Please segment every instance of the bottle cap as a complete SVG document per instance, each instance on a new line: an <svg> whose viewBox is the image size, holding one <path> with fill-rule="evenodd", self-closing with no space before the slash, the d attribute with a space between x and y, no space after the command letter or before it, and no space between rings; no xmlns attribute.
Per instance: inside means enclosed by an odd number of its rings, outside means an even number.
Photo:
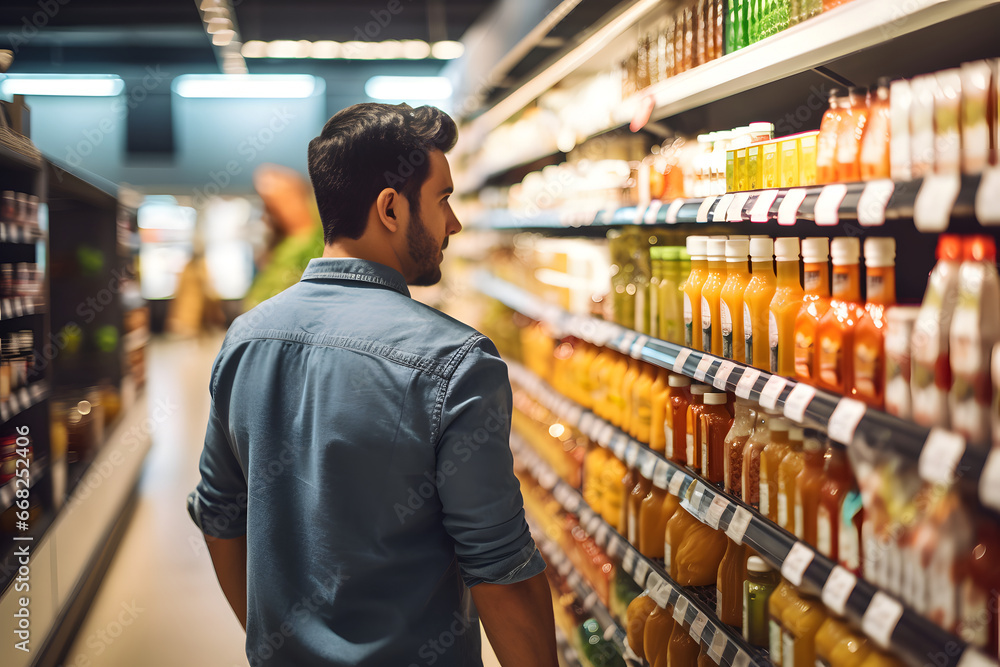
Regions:
<svg viewBox="0 0 1000 667"><path fill-rule="evenodd" d="M747 561L747 567L748 571L758 573L764 573L772 571L772 568L761 558L757 556L750 556Z"/></svg>
<svg viewBox="0 0 1000 667"><path fill-rule="evenodd" d="M832 260L834 265L850 265L859 263L860 253L860 243L859 239L852 237L841 237L833 239L831 246L831 252Z"/></svg>
<svg viewBox="0 0 1000 667"><path fill-rule="evenodd" d="M795 441L804 441L804 428L799 426L790 426L788 431L789 435L789 439Z"/></svg>
<svg viewBox="0 0 1000 667"><path fill-rule="evenodd" d="M668 386L673 387L687 387L691 385L691 379L685 376L674 374L669 376L668 381Z"/></svg>
<svg viewBox="0 0 1000 667"><path fill-rule="evenodd" d="M697 143L710 143L714 140L711 134L707 133L705 134L701 134L697 135Z"/></svg>
<svg viewBox="0 0 1000 667"><path fill-rule="evenodd" d="M729 235L728 238L730 240L744 240L748 241L751 237L747 235Z"/></svg>
<svg viewBox="0 0 1000 667"><path fill-rule="evenodd" d="M769 261L773 258L774 250L774 241L770 238L752 238L750 241L750 255L752 261Z"/></svg>
<svg viewBox="0 0 1000 667"><path fill-rule="evenodd" d="M988 262L995 262L996 258L996 248L994 238L986 236L974 236L966 239L966 251L965 256L967 261Z"/></svg>
<svg viewBox="0 0 1000 667"><path fill-rule="evenodd" d="M702 260L707 259L707 237L698 235L686 237L686 247L687 251L693 260Z"/></svg>
<svg viewBox="0 0 1000 667"><path fill-rule="evenodd" d="M887 237L873 237L865 239L864 248L865 263L866 267L885 267L894 266L895 262L895 239Z"/></svg>
<svg viewBox="0 0 1000 667"><path fill-rule="evenodd" d="M707 238L710 240L722 240L724 241L729 239L730 237L726 235L712 235Z"/></svg>
<svg viewBox="0 0 1000 667"><path fill-rule="evenodd" d="M777 261L797 261L799 258L799 238L779 238L774 240L774 251Z"/></svg>
<svg viewBox="0 0 1000 667"><path fill-rule="evenodd" d="M773 431L786 432L790 430L790 425L788 421L781 417L773 416L770 420L770 430Z"/></svg>
<svg viewBox="0 0 1000 667"><path fill-rule="evenodd" d="M693 384L690 390L692 395L703 395L709 392L711 388L706 385L702 384Z"/></svg>
<svg viewBox="0 0 1000 667"><path fill-rule="evenodd" d="M959 262L962 258L962 238L956 235L944 234L939 237L936 253L937 260Z"/></svg>
<svg viewBox="0 0 1000 667"><path fill-rule="evenodd" d="M726 242L726 257L729 262L741 262L746 263L749 253L749 241L739 239L735 240L731 239Z"/></svg>
<svg viewBox="0 0 1000 667"><path fill-rule="evenodd" d="M807 263L827 263L829 260L829 239L822 237L810 237L802 240L801 248L803 261Z"/></svg>
<svg viewBox="0 0 1000 667"><path fill-rule="evenodd" d="M709 260L724 260L726 257L726 247L727 241L711 238L707 244L707 252Z"/></svg>
<svg viewBox="0 0 1000 667"><path fill-rule="evenodd" d="M727 394L716 392L712 392L704 394L704 401L706 405L722 405L726 404L728 399Z"/></svg>

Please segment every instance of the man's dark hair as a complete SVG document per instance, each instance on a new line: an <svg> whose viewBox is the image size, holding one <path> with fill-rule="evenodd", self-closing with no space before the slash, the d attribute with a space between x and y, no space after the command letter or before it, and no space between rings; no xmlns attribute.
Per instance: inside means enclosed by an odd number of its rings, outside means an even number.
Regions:
<svg viewBox="0 0 1000 667"><path fill-rule="evenodd" d="M311 141L308 148L308 166L324 231L325 242L330 243L338 238L358 239L364 234L369 209L384 188L392 188L406 197L413 211L419 206L419 192L429 172L429 152L433 150L450 151L457 139L457 128L453 119L440 109L428 106L413 108L405 104L393 105L362 102L336 113L325 125L320 135Z"/></svg>

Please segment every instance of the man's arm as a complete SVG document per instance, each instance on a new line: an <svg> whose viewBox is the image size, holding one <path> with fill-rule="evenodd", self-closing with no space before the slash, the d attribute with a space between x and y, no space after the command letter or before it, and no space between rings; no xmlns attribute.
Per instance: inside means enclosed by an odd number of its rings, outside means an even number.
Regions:
<svg viewBox="0 0 1000 667"><path fill-rule="evenodd" d="M554 621L550 592L545 574L541 573L526 580L511 584L498 584L480 583L470 589L490 644L503 667L551 667L558 664L556 647Z"/></svg>
<svg viewBox="0 0 1000 667"><path fill-rule="evenodd" d="M218 580L228 602L244 629L246 629L247 599L247 543L245 535L230 539L216 538L205 535L206 542Z"/></svg>

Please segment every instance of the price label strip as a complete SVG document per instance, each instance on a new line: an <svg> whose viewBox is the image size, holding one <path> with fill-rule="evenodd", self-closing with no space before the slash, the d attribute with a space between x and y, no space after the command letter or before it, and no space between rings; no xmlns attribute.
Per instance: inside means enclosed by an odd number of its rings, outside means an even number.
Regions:
<svg viewBox="0 0 1000 667"><path fill-rule="evenodd" d="M645 559L638 559L634 567L633 576L634 580L639 587L644 588L648 576L650 572L650 567L648 563Z"/></svg>
<svg viewBox="0 0 1000 667"><path fill-rule="evenodd" d="M596 523L596 529L594 532L595 540L599 545L603 546L608 543L609 532L609 528L607 524L601 521L599 517L595 517L595 521L591 521L592 525Z"/></svg>
<svg viewBox="0 0 1000 667"><path fill-rule="evenodd" d="M654 199L646 209L642 219L644 224L655 224L658 213L662 205L662 201Z"/></svg>
<svg viewBox="0 0 1000 667"><path fill-rule="evenodd" d="M628 574L632 575L634 572L636 561L636 553L634 549L629 548L626 551L622 560L622 567Z"/></svg>
<svg viewBox="0 0 1000 667"><path fill-rule="evenodd" d="M727 499L720 495L716 495L712 500L710 505L706 513L706 521L708 525L714 529L718 530L722 515L731 504Z"/></svg>
<svg viewBox="0 0 1000 667"><path fill-rule="evenodd" d="M826 606L837 614L844 616L847 601L857 584L856 576L841 566L836 565L822 588L822 601Z"/></svg>
<svg viewBox="0 0 1000 667"><path fill-rule="evenodd" d="M674 606L673 617L676 622L685 623L685 617L689 605L689 601L686 597L679 597Z"/></svg>
<svg viewBox="0 0 1000 667"><path fill-rule="evenodd" d="M756 202L750 212L750 221L754 223L767 223L770 209L778 197L779 190L767 190L760 193Z"/></svg>
<svg viewBox="0 0 1000 667"><path fill-rule="evenodd" d="M849 446L853 441L857 427L866 412L865 404L854 399L842 398L831 415L828 424L828 436L836 442Z"/></svg>
<svg viewBox="0 0 1000 667"><path fill-rule="evenodd" d="M881 591L877 591L873 597L862 619L862 630L884 649L889 649L891 641L891 636L903 613L903 607L898 601Z"/></svg>
<svg viewBox="0 0 1000 667"><path fill-rule="evenodd" d="M639 461L640 472L643 478L652 480L654 475L658 459L649 452L644 449L640 449L640 463Z"/></svg>
<svg viewBox="0 0 1000 667"><path fill-rule="evenodd" d="M624 460L628 468L632 468L636 467L640 451L639 445L635 441L627 442Z"/></svg>
<svg viewBox="0 0 1000 667"><path fill-rule="evenodd" d="M750 658L748 654L743 650L739 649L736 655L733 660L732 667L750 667Z"/></svg>
<svg viewBox="0 0 1000 667"><path fill-rule="evenodd" d="M750 393L761 373L757 368L745 367L736 388L736 395L745 399L749 399Z"/></svg>
<svg viewBox="0 0 1000 667"><path fill-rule="evenodd" d="M742 192L735 195L729 207L727 217L727 221L731 223L736 223L743 222L743 210L751 195L749 192Z"/></svg>
<svg viewBox="0 0 1000 667"><path fill-rule="evenodd" d="M925 178L916 198L914 206L914 222L917 229L923 232L942 232L946 230L950 222L952 212L959 193L961 184L958 174L931 174Z"/></svg>
<svg viewBox="0 0 1000 667"><path fill-rule="evenodd" d="M708 617L703 612L699 611L690 628L690 635L695 641L700 643L702 640L702 634L707 625Z"/></svg>
<svg viewBox="0 0 1000 667"><path fill-rule="evenodd" d="M684 364L691 353L691 349L684 348L679 351L672 368L675 373L683 373L683 368Z"/></svg>
<svg viewBox="0 0 1000 667"><path fill-rule="evenodd" d="M786 385L785 379L776 375L772 375L767 381L760 394L759 404L767 409L773 410L776 407L778 398Z"/></svg>
<svg viewBox="0 0 1000 667"><path fill-rule="evenodd" d="M798 188L787 191L779 207L778 214L778 224L784 226L792 226L796 224L799 210L806 197L807 192L805 189Z"/></svg>
<svg viewBox="0 0 1000 667"><path fill-rule="evenodd" d="M728 221L728 211L732 203L736 196L735 194L726 194L720 198L718 203L712 213L712 222L719 223L724 223Z"/></svg>
<svg viewBox="0 0 1000 667"><path fill-rule="evenodd" d="M814 559L815 552L802 542L796 542L791 549L783 561L781 567L781 575L796 587L800 586L805 572Z"/></svg>
<svg viewBox="0 0 1000 667"><path fill-rule="evenodd" d="M715 372L713 380L713 386L717 389L724 391L727 389L727 381L731 373L735 368L734 362L727 360L725 360L720 363L719 367Z"/></svg>
<svg viewBox="0 0 1000 667"><path fill-rule="evenodd" d="M680 210L684 204L684 199L675 199L668 208L666 214L666 220L667 224L676 224L678 221L678 217Z"/></svg>
<svg viewBox="0 0 1000 667"><path fill-rule="evenodd" d="M743 539L753 516L748 510L738 505L726 531L727 536L739 545L743 545Z"/></svg>
<svg viewBox="0 0 1000 667"><path fill-rule="evenodd" d="M694 374L694 378L699 381L704 381L705 377L713 362L713 358L707 355L703 355L701 360L698 365Z"/></svg>
<svg viewBox="0 0 1000 667"><path fill-rule="evenodd" d="M725 632L720 628L714 628L714 635L710 646L708 652L709 657L717 664L721 664L722 658L727 642L727 638Z"/></svg>
<svg viewBox="0 0 1000 667"><path fill-rule="evenodd" d="M805 417L805 412L808 406L816 396L816 389L809 385L801 383L797 383L786 398L784 406L784 415L789 419L797 423L803 422Z"/></svg>
<svg viewBox="0 0 1000 667"><path fill-rule="evenodd" d="M624 434L617 434L614 439L611 445L611 448L616 457L624 462L625 460L626 453L629 442L627 438Z"/></svg>
<svg viewBox="0 0 1000 667"><path fill-rule="evenodd" d="M668 490L670 494L676 497L680 496L682 486L686 478L686 474L679 470L674 472Z"/></svg>
<svg viewBox="0 0 1000 667"><path fill-rule="evenodd" d="M815 222L817 226L836 226L839 222L839 209L847 193L847 188L846 184L832 184L823 187L814 207Z"/></svg>
<svg viewBox="0 0 1000 667"><path fill-rule="evenodd" d="M938 428L932 428L921 450L918 462L918 468L921 478L932 483L950 485L955 481L955 472L959 462L965 452L966 444L965 439L954 433Z"/></svg>
<svg viewBox="0 0 1000 667"><path fill-rule="evenodd" d="M696 218L696 222L701 223L705 223L709 222L708 214L715 201L716 197L709 197L703 200L697 212Z"/></svg>
<svg viewBox="0 0 1000 667"><path fill-rule="evenodd" d="M983 225L1000 225L1000 166L987 168L982 174L975 202L975 211L977 220Z"/></svg>
<svg viewBox="0 0 1000 667"><path fill-rule="evenodd" d="M638 360L642 360L642 353L645 346L649 341L649 337L644 335L640 335L631 346L629 353L631 357Z"/></svg>
<svg viewBox="0 0 1000 667"><path fill-rule="evenodd" d="M655 602L663 609L667 606L673 590L672 586L656 573L654 572L648 576L647 585L650 591L649 596Z"/></svg>
<svg viewBox="0 0 1000 667"><path fill-rule="evenodd" d="M881 226L885 223L887 205L895 189L893 181L884 179L868 182L859 200L857 213L859 223L863 226Z"/></svg>
<svg viewBox="0 0 1000 667"><path fill-rule="evenodd" d="M651 457L655 462L655 468L651 478L655 487L665 490L669 488L669 478L671 471L671 467L664 460Z"/></svg>

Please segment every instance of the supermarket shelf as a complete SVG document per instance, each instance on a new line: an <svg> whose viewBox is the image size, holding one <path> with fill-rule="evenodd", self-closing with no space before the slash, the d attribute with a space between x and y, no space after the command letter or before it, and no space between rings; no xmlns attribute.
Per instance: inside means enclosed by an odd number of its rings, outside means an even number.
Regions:
<svg viewBox="0 0 1000 667"><path fill-rule="evenodd" d="M569 667L581 667L581 663L576 652L562 630L557 626L555 630L557 651L561 653L565 665Z"/></svg>
<svg viewBox="0 0 1000 667"><path fill-rule="evenodd" d="M880 227L888 220L913 219L918 230L935 233L945 231L953 218L977 218L983 225L1000 224L1000 167L995 167L982 175L954 177L936 176L923 180L896 182L886 180L807 187L753 191L700 198L675 199L669 202L655 201L645 205L588 210L546 210L530 216L503 209L486 210L471 222L474 228L504 230L531 229L557 229L602 226L721 223L776 223L783 226L792 226L802 219L823 226L834 226L843 221L855 222L864 227Z"/></svg>
<svg viewBox="0 0 1000 667"><path fill-rule="evenodd" d="M925 667L929 655L941 655L941 667L973 664L996 665L995 661L966 646L962 640L942 629L869 582L858 578L732 496L720 490L689 469L677 465L556 392L528 370L510 363L512 380L525 388L543 405L630 466L635 466L658 487L679 498L683 507L699 520L713 528L724 530L730 539L749 545L793 584L811 594L820 596L827 607L845 616L878 644L900 656L913 667ZM553 496L568 510L579 507L583 501L576 492L560 481L541 459L529 452L532 468L539 472L539 480L544 487L551 483ZM589 518L585 528L604 534L603 521ZM627 551L633 548L616 535L621 544L618 548ZM955 647L945 656L942 647ZM518 442L511 445L522 450L526 447Z"/></svg>
<svg viewBox="0 0 1000 667"><path fill-rule="evenodd" d="M0 421L6 422L36 404L47 398L49 393L48 381L42 380L14 391L6 401L0 402Z"/></svg>
<svg viewBox="0 0 1000 667"><path fill-rule="evenodd" d="M1000 511L1000 451L969 446L962 437L941 428L927 428L867 406L862 402L817 389L812 386L679 345L651 338L613 323L587 316L575 316L491 275L477 274L476 286L482 293L533 319L546 322L559 336L572 335L593 344L612 349L713 386L782 413L793 422L822 430L834 441L846 446L857 443L883 451L893 451L917 463L922 479L932 483L951 484L960 479L978 483L980 499L984 506Z"/></svg>
<svg viewBox="0 0 1000 667"><path fill-rule="evenodd" d="M12 165L36 170L40 170L42 166L41 154L27 138L4 127L0 129L0 164Z"/></svg>
<svg viewBox="0 0 1000 667"><path fill-rule="evenodd" d="M36 297L20 296L0 299L0 321L16 319L21 317L44 313L46 309L40 299L36 302Z"/></svg>
<svg viewBox="0 0 1000 667"><path fill-rule="evenodd" d="M23 226L7 222L0 222L0 243L29 244L33 244L44 238L44 234L40 229L36 228L30 229Z"/></svg>
<svg viewBox="0 0 1000 667"><path fill-rule="evenodd" d="M650 597L662 607L673 606L675 619L689 627L692 638L709 647L710 657L722 667L767 667L771 665L766 651L749 646L736 630L722 623L715 614L714 600L701 589L682 587L672 580L660 564L643 556L606 522L588 506L576 489L562 481L547 463L543 460L516 433L511 435L511 449L526 465L542 487L547 489L566 511L577 516L581 526L610 557L620 560L621 566L634 580L639 587L649 590Z"/></svg>
<svg viewBox="0 0 1000 667"><path fill-rule="evenodd" d="M0 513L2 513L12 506L15 499L15 487L16 477L0 487ZM29 488L33 488L38 481L47 473L48 465L48 458L33 460L30 464L30 483Z"/></svg>

